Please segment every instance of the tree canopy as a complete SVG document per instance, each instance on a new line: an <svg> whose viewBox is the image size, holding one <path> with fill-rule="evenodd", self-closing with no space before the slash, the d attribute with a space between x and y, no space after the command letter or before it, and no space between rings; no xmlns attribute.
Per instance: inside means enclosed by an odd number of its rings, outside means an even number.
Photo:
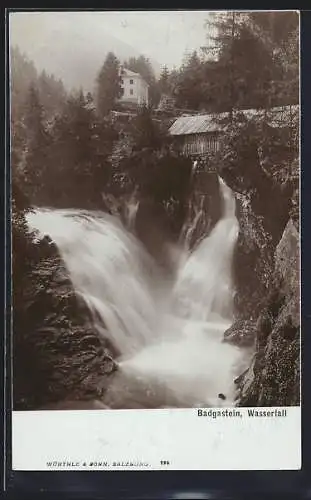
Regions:
<svg viewBox="0 0 311 500"><path fill-rule="evenodd" d="M101 68L97 77L96 86L97 110L101 116L105 116L113 109L116 102L121 96L121 86L120 65L119 61L113 53L109 52L102 67Z"/></svg>
<svg viewBox="0 0 311 500"><path fill-rule="evenodd" d="M297 13L293 12L220 12L210 16L206 24L207 34L207 42L199 54L196 50L185 56L182 66L178 69L164 74L165 85L168 92L175 97L177 108L213 112L230 111L234 109L257 108L299 103L299 26ZM158 83L163 82L163 75Z"/></svg>

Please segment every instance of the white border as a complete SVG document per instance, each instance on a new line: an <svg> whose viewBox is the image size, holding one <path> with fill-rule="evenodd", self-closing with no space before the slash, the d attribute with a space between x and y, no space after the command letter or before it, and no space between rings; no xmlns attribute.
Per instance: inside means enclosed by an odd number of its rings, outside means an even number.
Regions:
<svg viewBox="0 0 311 500"><path fill-rule="evenodd" d="M67 454L75 452L80 461L87 460L94 461L94 454L100 453L98 461L102 460L99 443L106 442L111 457L115 456L115 447L120 447L121 455L115 460L125 460L128 451L142 449L152 463L151 467L116 467L120 470L156 470L160 469L183 470L290 470L301 468L301 407L287 408L287 417L259 417L255 419L247 416L248 409L239 409L243 414L242 419L198 417L197 410L154 410L90 411L12 412L13 454L13 470L51 470L44 461L48 455L54 454L55 461L78 460ZM300 115L299 120L299 239L301 244L301 96L299 92ZM301 20L300 11L292 9L284 9L283 11L297 12L299 16L299 85L301 93ZM302 398L302 334L300 326L300 395ZM301 319L301 250L300 246L300 321ZM170 465L159 466L159 461L169 459ZM4 413L4 448L6 445L6 422ZM210 10L205 12L231 12L230 9L217 11ZM206 442L202 448L202 435L206 436ZM6 111L10 110L10 104L5 100ZM66 465L56 470L69 470ZM4 394L4 407L6 407L6 388ZM70 466L70 470L81 470L80 466L76 468ZM139 433L145 436L144 440L139 439ZM113 425L107 427L109 418ZM265 12L265 10L251 10L255 12ZM98 470L90 466L86 470ZM249 8L239 12L250 12ZM4 168L7 175L7 161ZM4 58L7 64L7 53ZM4 137L7 141L7 130ZM266 411L272 408L261 408ZM161 428L156 429L160 422ZM6 464L5 452L4 471Z"/></svg>
<svg viewBox="0 0 311 500"><path fill-rule="evenodd" d="M237 408L238 415L231 417L220 416L214 419L212 414L222 410L215 408L201 410L207 415L199 416L198 409L156 410L117 410L13 412L13 470L63 470L238 470L297 470L301 468L301 407L289 407L287 408L266 408L261 410L270 412L270 416L250 417L248 408ZM274 411L279 412L279 416L275 416ZM259 407L253 410L260 411Z"/></svg>

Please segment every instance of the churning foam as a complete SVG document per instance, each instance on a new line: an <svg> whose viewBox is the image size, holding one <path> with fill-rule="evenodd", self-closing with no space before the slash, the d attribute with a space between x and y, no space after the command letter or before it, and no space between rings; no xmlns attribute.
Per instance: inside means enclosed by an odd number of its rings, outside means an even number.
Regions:
<svg viewBox="0 0 311 500"><path fill-rule="evenodd" d="M198 405L217 406L234 404L234 378L237 374L243 354L240 349L223 342L223 334L232 322L232 281L231 272L232 256L238 233L238 224L235 214L235 200L230 189L220 180L220 186L223 198L223 217L216 225L208 237L202 240L195 250L181 258L175 282L170 285L164 282L155 263L138 240L116 218L103 213L78 210L40 210L28 215L28 224L43 234L48 234L55 242L65 263L76 291L83 296L93 315L94 328L109 338L119 353L119 370L109 389L113 404L114 385L119 398L126 400L128 388L132 387L141 408L146 404L146 394L156 387L157 399L156 406L194 406ZM225 400L219 399L220 392L226 396Z"/></svg>

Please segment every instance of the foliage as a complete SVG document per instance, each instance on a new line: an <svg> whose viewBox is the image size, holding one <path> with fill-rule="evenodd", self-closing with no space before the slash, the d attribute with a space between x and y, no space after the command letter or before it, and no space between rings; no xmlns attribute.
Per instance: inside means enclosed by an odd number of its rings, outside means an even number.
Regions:
<svg viewBox="0 0 311 500"><path fill-rule="evenodd" d="M49 119L53 117L62 111L67 98L67 94L65 90L64 86L61 80L57 80L53 75L49 75L43 70L38 77L37 84L40 100L42 104L46 118Z"/></svg>
<svg viewBox="0 0 311 500"><path fill-rule="evenodd" d="M110 166L107 159L111 151L112 144L116 137L115 133L110 123L97 117L90 95L86 99L82 93L76 98L69 98L61 115L57 116L48 128L43 119L42 107L36 92L32 87L29 98L29 109L25 119L30 131L24 169L22 173L26 190L33 204L37 205L62 207L81 206L89 207L100 203L102 191L110 176Z"/></svg>
<svg viewBox="0 0 311 500"><path fill-rule="evenodd" d="M189 193L192 165L189 159L170 152L169 145L164 142L163 133L158 125L152 118L151 109L143 106L139 112L137 117L131 124L130 133L132 141L131 151L119 163L118 170L123 173L126 180L126 191L131 192L136 191L141 199L149 200L153 204L163 206L171 222L172 230L178 232L184 220L187 200Z"/></svg>
<svg viewBox="0 0 311 500"><path fill-rule="evenodd" d="M203 47L201 56L194 52L186 57L180 69L171 72L168 79L169 92L176 97L176 106L181 109L200 110L211 112L231 111L232 109L259 108L289 104L297 104L299 97L299 29L297 12L273 12L249 13L233 12L214 13L207 22L208 34L207 45Z"/></svg>
<svg viewBox="0 0 311 500"><path fill-rule="evenodd" d="M113 109L117 99L121 97L121 80L119 68L119 62L115 55L111 52L109 52L102 67L99 72L96 83L97 83L97 91L96 95L97 101L97 109L100 116L104 117Z"/></svg>
<svg viewBox="0 0 311 500"><path fill-rule="evenodd" d="M15 123L22 118L24 110L24 101L28 90L31 84L35 82L37 78L37 72L33 62L29 60L26 56L21 53L18 47L12 47L10 54L10 76L11 98L11 112L12 122Z"/></svg>
<svg viewBox="0 0 311 500"><path fill-rule="evenodd" d="M25 213L30 207L30 202L23 192L17 179L13 177L12 184L12 193L11 191L12 199L11 207L12 213L12 265L14 270L13 277L13 295L16 293L21 293L22 289L19 282L20 277L24 275L26 270L29 266L29 249L31 242L31 235L28 229L25 217ZM16 277L17 281L14 281Z"/></svg>
<svg viewBox="0 0 311 500"><path fill-rule="evenodd" d="M140 150L146 148L152 148L159 149L164 139L157 124L152 120L152 112L150 107L143 105L138 110L137 117L133 120L131 133L134 140L135 146L134 150Z"/></svg>
<svg viewBox="0 0 311 500"><path fill-rule="evenodd" d="M22 121L26 112L29 88L31 87L35 88L37 92L44 109L44 118L49 119L62 110L63 105L67 97L65 89L61 80L57 80L53 75L49 75L44 71L39 74L34 64L26 55L21 53L17 46L11 48L10 59L10 68L11 76L10 80L11 86L11 114L13 123L18 123Z"/></svg>
<svg viewBox="0 0 311 500"><path fill-rule="evenodd" d="M187 108L193 110L199 110L202 106L204 102L204 90L202 85L205 75L205 67L195 50L186 60L182 66L177 78L173 92L176 99L176 107L183 108Z"/></svg>
<svg viewBox="0 0 311 500"><path fill-rule="evenodd" d="M161 71L160 77L158 83L159 93L162 94L168 94L169 92L169 80L170 74L168 69L166 65L164 65Z"/></svg>
<svg viewBox="0 0 311 500"><path fill-rule="evenodd" d="M44 183L43 175L48 157L47 152L50 141L50 137L44 122L44 112L39 97L37 89L32 85L29 90L28 97L26 104L26 108L24 122L26 130L25 160L23 172L26 192L32 201L37 199L38 190Z"/></svg>
<svg viewBox="0 0 311 500"><path fill-rule="evenodd" d="M30 194L38 183L33 181L35 176L40 176L40 169L45 165L47 146L49 142L48 131L49 122L53 120L57 114L62 112L67 97L62 82L44 71L39 75L34 64L25 55L21 53L18 47L12 47L11 52L10 64L11 74L11 161L13 176L23 180L25 190ZM32 192L31 197L36 197L35 193Z"/></svg>
<svg viewBox="0 0 311 500"><path fill-rule="evenodd" d="M222 123L225 127L225 132L220 141L220 149L214 161L222 160L221 165L224 170L229 163L234 166L233 176L241 177L245 185L244 191L250 191L255 180L260 175L266 176L274 183L281 186L289 181L294 180L298 173L295 167L299 152L299 142L298 133L299 127L297 110L291 111L286 110L282 114L282 125L277 127L270 124L276 114L270 113L254 113L252 117L248 118L242 113L234 113L232 120L226 119Z"/></svg>

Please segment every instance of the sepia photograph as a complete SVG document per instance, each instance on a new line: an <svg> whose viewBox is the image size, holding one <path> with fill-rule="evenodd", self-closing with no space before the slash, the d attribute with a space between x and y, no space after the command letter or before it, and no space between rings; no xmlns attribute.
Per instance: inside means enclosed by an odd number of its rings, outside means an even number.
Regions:
<svg viewBox="0 0 311 500"><path fill-rule="evenodd" d="M12 246L12 405L15 412L66 410L135 410L198 409L201 417L211 409L229 410L239 416L243 408L300 407L301 345L300 322L300 49L299 12L295 11L30 11L9 13L10 142Z"/></svg>

